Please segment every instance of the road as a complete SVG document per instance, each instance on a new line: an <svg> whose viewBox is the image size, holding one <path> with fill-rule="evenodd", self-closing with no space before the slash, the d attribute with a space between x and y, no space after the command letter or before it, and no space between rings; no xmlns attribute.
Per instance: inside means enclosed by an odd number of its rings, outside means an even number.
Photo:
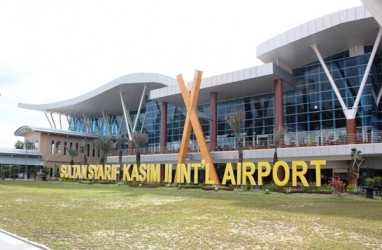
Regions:
<svg viewBox="0 0 382 250"><path fill-rule="evenodd" d="M0 249L5 250L42 250L40 249L48 250L49 248L27 240L7 232L1 229L0 230Z"/></svg>

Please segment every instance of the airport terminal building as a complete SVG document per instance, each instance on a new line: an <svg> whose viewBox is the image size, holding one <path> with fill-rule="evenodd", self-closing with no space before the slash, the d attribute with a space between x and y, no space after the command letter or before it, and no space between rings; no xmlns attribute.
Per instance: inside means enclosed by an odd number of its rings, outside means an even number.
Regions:
<svg viewBox="0 0 382 250"><path fill-rule="evenodd" d="M346 173L349 165L351 149L358 148L366 158L362 172L362 176L382 175L382 53L380 25L365 7L361 6L327 15L296 27L266 41L257 47L257 57L265 64L202 79L197 106L198 117L212 158L218 169L220 164L237 160L236 139L226 121L227 116L233 112L240 110L245 112L245 127L242 132L244 147L244 160L254 162L265 161L272 162L274 150L274 135L280 129L284 130L283 144L278 150L278 158L288 162L295 160L325 159L327 163L322 172L323 180L330 179L333 175ZM177 163L180 145L187 111L175 76L166 76L155 73L135 73L120 77L92 91L74 98L53 103L37 105L20 103L18 107L44 112L51 126L45 131L26 126L20 128L14 133L18 136L24 136L30 141L34 141L38 148L48 148L48 153L65 155L64 150L52 150L57 144L66 145L66 134L91 138L95 136L109 136L114 138L121 134L130 139L133 131L143 131L149 135L149 141L142 157L142 162L153 163ZM201 156L196 138L192 133L187 156L188 161L201 161ZM135 163L135 156L131 149L132 143L127 143L123 158L123 163ZM36 138L36 132L48 134L53 134L62 136L44 140ZM118 163L118 153L108 156L108 163ZM68 128L62 128L60 119L67 119ZM61 157L61 164L66 164L70 161ZM91 147L88 154L95 154Z"/></svg>

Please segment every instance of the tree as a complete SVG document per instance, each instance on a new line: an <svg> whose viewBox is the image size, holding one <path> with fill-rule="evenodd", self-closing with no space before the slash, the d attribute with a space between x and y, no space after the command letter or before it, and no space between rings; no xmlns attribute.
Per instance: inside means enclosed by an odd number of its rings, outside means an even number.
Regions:
<svg viewBox="0 0 382 250"><path fill-rule="evenodd" d="M118 180L120 180L122 175L122 164L123 166L122 159L123 154L122 152L122 148L125 143L126 143L126 139L123 135L119 135L116 142L116 148L119 152L118 151L119 161L119 169Z"/></svg>
<svg viewBox="0 0 382 250"><path fill-rule="evenodd" d="M238 163L243 163L243 151L242 134L244 127L245 116L245 112L240 110L232 113L226 118L226 121L229 126L233 132L234 135L236 139L237 148L238 152Z"/></svg>
<svg viewBox="0 0 382 250"><path fill-rule="evenodd" d="M136 131L135 131L132 136L132 140L134 145L136 156L136 163L138 167L140 165L141 153L141 148L148 142L149 138L147 134L142 132Z"/></svg>
<svg viewBox="0 0 382 250"><path fill-rule="evenodd" d="M357 148L352 148L351 151L351 163L348 170L349 170L349 182L355 185L356 186L356 190L358 190L358 181L360 173L360 168L362 164L363 164L365 160L365 156L362 156L361 154L362 152L361 151L356 149Z"/></svg>
<svg viewBox="0 0 382 250"><path fill-rule="evenodd" d="M74 159L78 154L78 149L76 149L73 145L69 148L70 147L66 147L67 150L69 155L71 158L70 165L74 165Z"/></svg>
<svg viewBox="0 0 382 250"><path fill-rule="evenodd" d="M24 145L24 142L23 142L19 140L18 139L14 146L15 149L23 149Z"/></svg>
<svg viewBox="0 0 382 250"><path fill-rule="evenodd" d="M25 143L26 143L27 148L29 149L33 149L34 147L34 143L30 141L26 140L26 142L21 141L19 140L18 139L14 146L15 149L24 149Z"/></svg>
<svg viewBox="0 0 382 250"><path fill-rule="evenodd" d="M108 137L100 137L95 140L94 141L94 145L100 153L100 163L103 167L105 165L106 161L106 159L111 149L111 139Z"/></svg>

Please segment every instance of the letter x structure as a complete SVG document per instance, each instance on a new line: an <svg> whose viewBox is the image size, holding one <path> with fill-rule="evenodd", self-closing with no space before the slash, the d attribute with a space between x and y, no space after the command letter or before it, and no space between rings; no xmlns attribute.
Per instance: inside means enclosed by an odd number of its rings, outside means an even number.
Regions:
<svg viewBox="0 0 382 250"><path fill-rule="evenodd" d="M180 73L177 77L178 84L180 88L187 112L184 127L180 149L179 153L178 164L184 164L187 156L192 127L193 128L200 150L202 157L206 164L209 164L209 173L210 179L215 181L215 184L219 184L219 180L211 157L206 143L196 110L197 101L198 99L201 81L202 71L195 70L194 78L191 92L189 92L182 76ZM175 175L175 182L178 182L177 177L177 172Z"/></svg>

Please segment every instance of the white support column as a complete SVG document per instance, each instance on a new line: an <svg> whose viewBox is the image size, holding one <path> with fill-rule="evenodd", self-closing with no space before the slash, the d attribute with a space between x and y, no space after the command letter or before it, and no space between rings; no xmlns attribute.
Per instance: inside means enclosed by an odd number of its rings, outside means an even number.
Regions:
<svg viewBox="0 0 382 250"><path fill-rule="evenodd" d="M357 110L366 82L376 53L381 39L382 34L382 30L380 28L375 42L369 59L366 69L361 82L360 87L358 92L357 97L355 101L353 106L353 110ZM354 116L355 118L355 113Z"/></svg>
<svg viewBox="0 0 382 250"><path fill-rule="evenodd" d="M121 130L123 121L123 118L122 118L118 125L118 134L117 132L118 135L121 134Z"/></svg>
<svg viewBox="0 0 382 250"><path fill-rule="evenodd" d="M127 129L128 135L130 142L132 139L132 134L130 129L129 120L129 116L128 111L125 105L125 101L124 103L122 92L120 92L121 105L122 105L124 116L125 121Z"/></svg>
<svg viewBox="0 0 382 250"><path fill-rule="evenodd" d="M69 117L66 113L65 116L67 120L68 126L70 124Z"/></svg>
<svg viewBox="0 0 382 250"><path fill-rule="evenodd" d="M372 93L374 100L376 104L376 106L378 106L382 97L382 86L379 91L378 96L376 94L374 90L375 89L372 89Z"/></svg>
<svg viewBox="0 0 382 250"><path fill-rule="evenodd" d="M49 124L51 129L55 128L53 127L51 122L46 112L44 112L44 113Z"/></svg>
<svg viewBox="0 0 382 250"><path fill-rule="evenodd" d="M328 69L320 53L316 44L310 45L315 52L317 57L318 58L331 85L343 110L345 116L347 120L354 119L356 115L358 108L359 103L362 96L365 85L376 53L379 44L381 39L382 34L382 30L380 28L375 42L365 71L355 100L352 108L348 108L345 103Z"/></svg>
<svg viewBox="0 0 382 250"><path fill-rule="evenodd" d="M97 123L98 133L98 135L101 135L102 131L103 123L104 125L104 120L102 119L100 123L102 124Z"/></svg>
<svg viewBox="0 0 382 250"><path fill-rule="evenodd" d="M84 131L87 131L87 133L92 133L93 131L92 132L90 127L89 120L83 113L84 123Z"/></svg>
<svg viewBox="0 0 382 250"><path fill-rule="evenodd" d="M132 130L133 127L132 120L129 109L127 108L126 107L128 121L129 125L129 127L131 134L135 131Z"/></svg>
<svg viewBox="0 0 382 250"><path fill-rule="evenodd" d="M61 131L62 129L62 124L61 115L62 115L60 112L59 116L60 128Z"/></svg>
<svg viewBox="0 0 382 250"><path fill-rule="evenodd" d="M57 129L53 116L53 115L51 112L50 114L52 121L54 130L55 129Z"/></svg>
<svg viewBox="0 0 382 250"><path fill-rule="evenodd" d="M110 136L112 136L111 130L108 117L102 109L102 112L104 124L106 124L106 126L108 130Z"/></svg>
<svg viewBox="0 0 382 250"><path fill-rule="evenodd" d="M134 131L136 131L137 121L138 123L140 113L142 106L142 105L144 98L147 87L147 85L145 85L142 93L140 102L137 112L134 123L133 130Z"/></svg>
<svg viewBox="0 0 382 250"><path fill-rule="evenodd" d="M318 58L331 85L333 90L334 91L341 106L344 112L346 118L349 119L348 116L348 109L345 103L344 102L342 97L326 65L317 47L317 44L312 44L311 46L314 51L315 51L317 58Z"/></svg>

